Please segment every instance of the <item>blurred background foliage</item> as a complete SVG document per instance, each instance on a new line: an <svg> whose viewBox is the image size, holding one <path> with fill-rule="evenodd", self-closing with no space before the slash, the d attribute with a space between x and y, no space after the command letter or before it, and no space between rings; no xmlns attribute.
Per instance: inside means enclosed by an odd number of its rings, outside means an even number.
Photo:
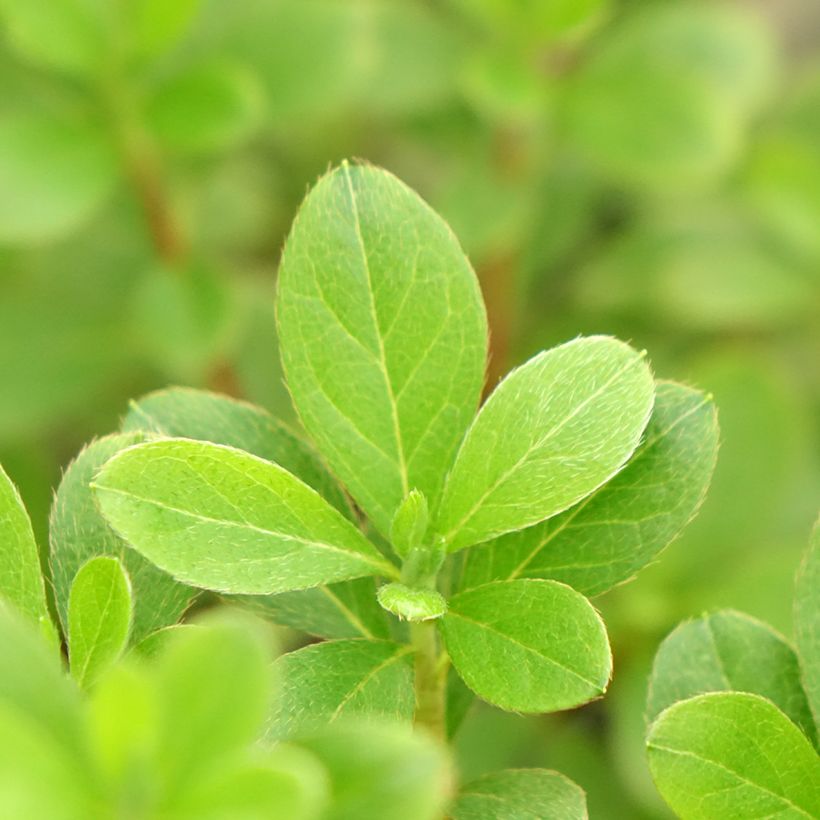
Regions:
<svg viewBox="0 0 820 820"><path fill-rule="evenodd" d="M599 601L610 625L617 669L609 698L578 712L538 719L517 718L487 709L472 712L458 738L460 765L468 777L506 764L559 767L588 790L593 818L667 817L649 780L642 751L644 689L651 653L677 620L716 607L738 607L790 633L791 579L820 498L820 6L813 0L302 0L0 0L0 458L21 488L42 536L59 471L87 438L113 430L130 397L170 383L203 386L251 399L286 417L292 414L279 372L273 311L275 271L283 238L306 187L332 163L353 155L386 166L423 194L451 223L479 273L493 325L490 383L533 352L581 333L611 332L649 350L658 375L691 382L715 393L724 439L712 491L698 520L654 568Z"/></svg>

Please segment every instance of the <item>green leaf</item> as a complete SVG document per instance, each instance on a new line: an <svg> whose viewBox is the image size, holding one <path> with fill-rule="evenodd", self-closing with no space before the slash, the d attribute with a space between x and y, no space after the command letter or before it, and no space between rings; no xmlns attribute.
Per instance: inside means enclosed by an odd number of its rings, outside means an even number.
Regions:
<svg viewBox="0 0 820 820"><path fill-rule="evenodd" d="M466 785L460 792L449 813L453 820L584 820L588 817L585 794L581 788L564 776L556 772L542 769L511 769L488 774Z"/></svg>
<svg viewBox="0 0 820 820"><path fill-rule="evenodd" d="M321 179L304 201L286 244L279 277L278 316L282 356L288 384L303 423L332 468L382 534L388 535L393 515L411 489L416 488L435 506L446 470L478 403L486 358L486 320L476 279L451 230L417 195L385 171L373 167L343 165Z"/></svg>
<svg viewBox="0 0 820 820"><path fill-rule="evenodd" d="M493 580L524 578L549 578L564 582L586 595L598 595L627 580L659 554L676 537L696 513L704 497L714 468L718 445L717 415L712 400L699 392L672 382L658 383L655 404L643 441L620 473L580 503L554 518L471 549L466 555L459 587L465 590Z"/></svg>
<svg viewBox="0 0 820 820"><path fill-rule="evenodd" d="M189 584L228 593L265 594L300 589L339 580L377 574L396 576L396 571L350 522L307 486L279 466L234 448L183 439L170 439L133 446L109 460L93 484L104 516L124 538L156 565Z"/></svg>
<svg viewBox="0 0 820 820"><path fill-rule="evenodd" d="M331 804L322 820L438 820L443 814L450 788L450 773L444 749L425 734L411 732L410 727L389 724L356 722L334 724L299 743L316 755L328 770L331 786Z"/></svg>
<svg viewBox="0 0 820 820"><path fill-rule="evenodd" d="M437 590L410 587L400 583L391 583L381 587L378 591L377 599L381 606L401 619L416 622L439 618L447 612L447 602Z"/></svg>
<svg viewBox="0 0 820 820"><path fill-rule="evenodd" d="M390 528L390 541L397 554L403 558L407 557L412 550L420 546L426 533L429 522L429 512L426 497L417 490L413 489L404 499L394 515Z"/></svg>
<svg viewBox="0 0 820 820"><path fill-rule="evenodd" d="M211 392L181 387L173 387L149 394L132 403L122 425L124 431L142 430L170 437L185 437L229 446L244 450L281 466L314 489L340 511L350 516L350 507L336 481L329 473L313 449L285 424L260 407Z"/></svg>
<svg viewBox="0 0 820 820"><path fill-rule="evenodd" d="M23 114L0 118L0 243L28 243L57 238L77 229L100 207L111 192L118 175L113 149L104 133L92 123L79 120L58 119L42 114ZM56 21L50 20L49 25L57 28Z"/></svg>
<svg viewBox="0 0 820 820"><path fill-rule="evenodd" d="M530 713L550 712L575 707L603 694L610 678L612 661L605 627L599 615L584 597L565 585L552 581L522 579L491 583L456 595L449 602L448 612L440 622L446 647L454 666L466 683L479 697L506 710Z"/></svg>
<svg viewBox="0 0 820 820"><path fill-rule="evenodd" d="M282 683L282 692L273 709L267 728L268 739L291 737L350 716L393 718L409 721L412 717L415 703L413 687L411 647L386 641L340 640L311 645L279 657L274 664Z"/></svg>
<svg viewBox="0 0 820 820"><path fill-rule="evenodd" d="M38 550L30 520L18 491L0 465L0 596L11 603L21 612L40 623L49 624L50 620L46 603L45 590Z"/></svg>
<svg viewBox="0 0 820 820"><path fill-rule="evenodd" d="M185 33L199 9L202 0L176 0L172 4L162 0L131 0L130 17L135 50L138 55L145 57L153 56L173 46Z"/></svg>
<svg viewBox="0 0 820 820"><path fill-rule="evenodd" d="M125 544L107 524L97 508L89 484L107 460L122 449L143 441L145 437L140 432L103 437L89 444L69 466L56 493L50 521L50 565L57 609L65 634L69 632L69 597L72 582L79 569L91 558L106 555L119 558L129 577L134 596L131 638L135 643L152 632L177 621L190 603L195 591L176 582Z"/></svg>
<svg viewBox="0 0 820 820"><path fill-rule="evenodd" d="M666 710L651 727L647 741L650 767L658 789L674 811L684 820L724 820L731 818L774 817L813 818L820 815L820 759L805 736L770 702L756 695L741 693L715 693L698 696L678 703Z"/></svg>
<svg viewBox="0 0 820 820"><path fill-rule="evenodd" d="M235 147L252 135L260 123L262 103L261 93L253 75L241 66L222 61L194 66L166 81L157 91L148 104L146 115L149 126L161 143L171 150L199 155L225 151Z"/></svg>
<svg viewBox="0 0 820 820"><path fill-rule="evenodd" d="M508 375L498 386L482 408L465 437L449 475L435 527L453 551L544 520L570 507L614 476L636 448L652 408L654 389L651 373L642 355L612 337L579 338L538 355Z"/></svg>
<svg viewBox="0 0 820 820"><path fill-rule="evenodd" d="M77 572L71 587L68 612L68 647L72 674L81 686L89 689L101 674L119 658L128 642L132 613L130 582L117 558L101 556L92 559Z"/></svg>
<svg viewBox="0 0 820 820"><path fill-rule="evenodd" d="M647 708L648 718L653 719L664 709L676 702L698 694L716 691L740 691L757 694L770 700L815 742L816 737L810 709L800 682L800 670L796 654L786 640L765 624L740 613L723 611L681 624L662 643L656 656L650 680Z"/></svg>
<svg viewBox="0 0 820 820"><path fill-rule="evenodd" d="M156 663L159 721L159 768L170 792L182 789L189 779L226 756L237 752L260 735L270 696L271 676L267 643L257 625L248 622L212 619L206 626L175 632Z"/></svg>
<svg viewBox="0 0 820 820"><path fill-rule="evenodd" d="M820 735L820 519L815 524L810 540L810 544L797 575L794 607L795 633L801 668L803 684L813 713L818 735Z"/></svg>

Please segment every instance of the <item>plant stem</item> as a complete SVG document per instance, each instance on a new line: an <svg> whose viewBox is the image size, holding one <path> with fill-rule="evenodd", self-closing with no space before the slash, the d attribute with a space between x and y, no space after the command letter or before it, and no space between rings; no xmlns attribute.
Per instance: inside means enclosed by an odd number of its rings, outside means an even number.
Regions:
<svg viewBox="0 0 820 820"><path fill-rule="evenodd" d="M441 653L439 649L437 631L434 621L423 621L410 624L412 644L415 648L415 692L416 698L415 725L424 727L438 739L445 740L445 694L447 664L443 663Z"/></svg>

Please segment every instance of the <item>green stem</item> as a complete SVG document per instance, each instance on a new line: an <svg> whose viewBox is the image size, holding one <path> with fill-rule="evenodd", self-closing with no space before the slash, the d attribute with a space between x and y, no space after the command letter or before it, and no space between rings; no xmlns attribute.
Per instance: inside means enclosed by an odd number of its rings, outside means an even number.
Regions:
<svg viewBox="0 0 820 820"><path fill-rule="evenodd" d="M442 740L446 740L445 721L445 700L447 664L442 662L443 658L439 645L435 621L423 621L410 624L412 643L415 649L415 684L416 706L414 722L418 726L422 726L437 738Z"/></svg>

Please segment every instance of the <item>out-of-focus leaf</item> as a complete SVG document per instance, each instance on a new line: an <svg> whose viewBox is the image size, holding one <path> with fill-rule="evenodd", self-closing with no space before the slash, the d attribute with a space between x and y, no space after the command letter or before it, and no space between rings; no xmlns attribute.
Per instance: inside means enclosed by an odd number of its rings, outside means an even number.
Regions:
<svg viewBox="0 0 820 820"><path fill-rule="evenodd" d="M621 473L570 510L545 522L472 548L465 556L459 588L468 589L490 581L518 578L550 578L566 583L586 595L597 595L633 576L676 537L693 516L704 497L714 467L718 444L717 418L713 402L699 392L672 382L659 382L652 415L642 443Z"/></svg>
<svg viewBox="0 0 820 820"><path fill-rule="evenodd" d="M540 713L571 708L600 696L608 686L612 662L606 630L599 615L584 597L567 586L553 581L524 579L491 583L458 594L450 600L448 612L440 622L445 644L454 666L470 688L484 700L509 711Z"/></svg>
<svg viewBox="0 0 820 820"><path fill-rule="evenodd" d="M651 720L674 703L702 693L717 691L739 691L757 694L770 700L815 742L816 737L809 704L800 682L800 670L796 654L786 641L767 625L739 613L724 611L682 624L661 644L655 659L649 686L647 716Z"/></svg>
<svg viewBox="0 0 820 820"><path fill-rule="evenodd" d="M274 666L282 683L281 694L274 705L267 727L267 737L276 740L300 735L337 720L357 716L363 718L394 718L408 721L412 718L415 702L412 678L411 647L386 641L338 640L311 645L282 656L275 661Z"/></svg>
<svg viewBox="0 0 820 820"><path fill-rule="evenodd" d="M105 134L93 123L80 120L59 119L43 114L7 115L0 119L0 242L23 243L53 239L69 233L91 217L111 192L118 175L113 149ZM48 25L57 29L57 23L52 20Z"/></svg>
<svg viewBox="0 0 820 820"><path fill-rule="evenodd" d="M160 141L171 150L194 154L208 154L233 149L252 134L260 120L262 99L254 77L250 72L240 66L227 63L211 63L192 67L173 77L160 86L148 105L147 114L149 126Z"/></svg>
<svg viewBox="0 0 820 820"><path fill-rule="evenodd" d="M317 756L327 769L330 777L331 805L323 816L324 820L437 820L442 816L448 796L450 776L448 762L443 748L423 733L414 733L407 727L390 724L356 722L348 725L335 724L299 742Z"/></svg>
<svg viewBox="0 0 820 820"><path fill-rule="evenodd" d="M741 693L715 693L698 696L678 703L663 712L650 729L647 741L650 767L657 786L674 811L684 820L724 820L728 817L763 817L767 816L816 817L820 812L820 758L804 735L769 701L756 695Z"/></svg>
<svg viewBox="0 0 820 820"><path fill-rule="evenodd" d="M140 57L151 57L173 46L182 36L199 10L202 0L175 0L171 3L164 0L130 0L127 5L129 21L134 50Z"/></svg>
<svg viewBox="0 0 820 820"><path fill-rule="evenodd" d="M132 606L130 582L119 561L114 557L100 556L90 560L77 572L72 583L69 599L68 615L69 619L68 644L72 674L81 686L89 689L104 671L117 660L127 644L132 614Z"/></svg>
<svg viewBox="0 0 820 820"><path fill-rule="evenodd" d="M21 612L46 628L50 623L38 550L30 520L18 491L0 464L0 596L11 603Z"/></svg>
<svg viewBox="0 0 820 820"><path fill-rule="evenodd" d="M820 520L815 525L809 546L797 576L795 594L795 631L804 687L810 703L818 733L820 735Z"/></svg>
<svg viewBox="0 0 820 820"><path fill-rule="evenodd" d="M50 526L50 565L57 609L65 634L69 633L69 599L71 586L78 571L88 560L98 556L111 556L120 559L129 577L134 595L131 637L136 643L153 631L176 622L188 606L196 591L178 583L155 567L116 535L103 518L96 505L89 485L106 461L122 449L145 440L143 433L133 432L105 437L89 444L69 466L57 491L52 510Z"/></svg>
<svg viewBox="0 0 820 820"><path fill-rule="evenodd" d="M455 820L586 820L588 816L585 795L582 789L566 777L556 772L540 769L512 769L489 774L472 782L463 787L448 814Z"/></svg>
<svg viewBox="0 0 820 820"><path fill-rule="evenodd" d="M643 355L613 337L598 336L577 339L539 354L509 374L487 400L467 432L450 471L434 527L451 552L542 521L574 505L618 472L633 452L648 421L654 398L654 382Z"/></svg>

